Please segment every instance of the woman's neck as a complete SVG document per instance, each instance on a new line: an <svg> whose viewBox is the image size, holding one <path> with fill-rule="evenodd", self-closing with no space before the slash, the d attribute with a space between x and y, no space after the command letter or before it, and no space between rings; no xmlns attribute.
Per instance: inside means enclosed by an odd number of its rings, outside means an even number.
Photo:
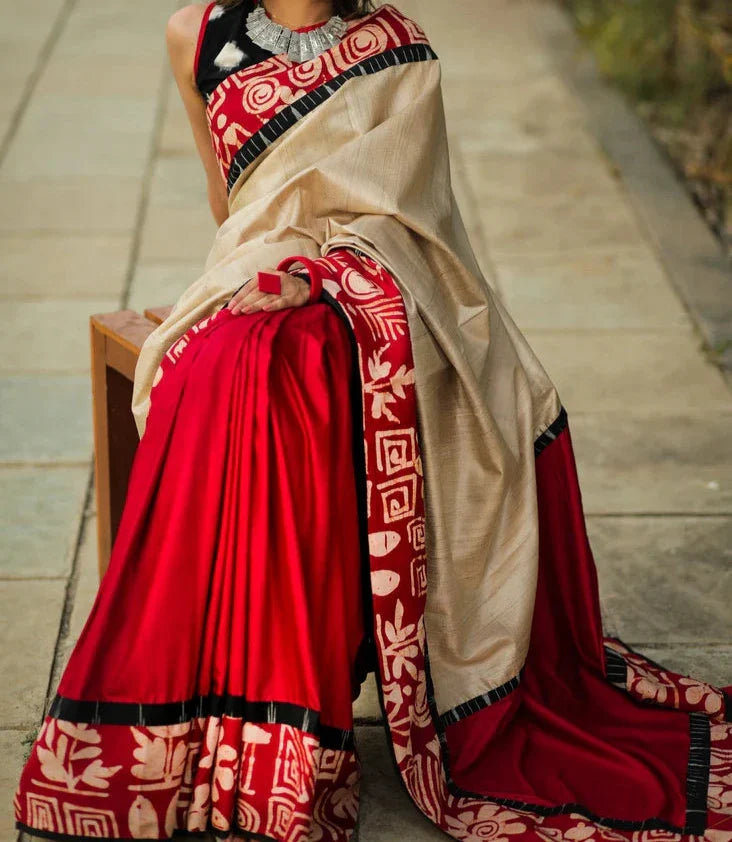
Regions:
<svg viewBox="0 0 732 842"><path fill-rule="evenodd" d="M276 22L293 29L318 23L322 23L329 19L334 13L332 0L262 0L267 14Z"/></svg>

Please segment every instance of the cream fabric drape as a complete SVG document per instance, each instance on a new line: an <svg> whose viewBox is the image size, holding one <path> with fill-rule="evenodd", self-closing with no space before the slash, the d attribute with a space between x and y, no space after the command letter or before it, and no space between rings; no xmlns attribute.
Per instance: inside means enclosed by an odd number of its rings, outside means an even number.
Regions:
<svg viewBox="0 0 732 842"><path fill-rule="evenodd" d="M146 340L136 368L132 406L139 432L143 435L151 388L162 356L185 330L223 304L244 279L292 254L321 257L337 246L354 245L376 259L390 271L404 294L413 352L426 493L427 603L425 625L436 704L440 714L517 676L527 654L538 565L538 536L534 441L559 415L561 405L557 390L479 268L453 195L438 59L396 65L351 80L282 135L240 175L230 194L230 215L216 235L203 275L184 292L168 317Z"/></svg>

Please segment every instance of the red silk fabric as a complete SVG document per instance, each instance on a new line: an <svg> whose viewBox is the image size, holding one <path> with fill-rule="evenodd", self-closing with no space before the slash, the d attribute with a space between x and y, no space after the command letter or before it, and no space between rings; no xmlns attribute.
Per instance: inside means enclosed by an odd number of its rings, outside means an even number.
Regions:
<svg viewBox="0 0 732 842"><path fill-rule="evenodd" d="M177 364L174 384L160 383L153 393L149 424L137 453L127 501L105 581L59 685L61 696L157 704L211 692L293 703L320 711L323 723L344 729L352 726L351 704L357 685L348 677L364 632L362 612L356 486L352 464L352 418L349 410L350 344L345 326L326 304L239 316L221 311Z"/></svg>
<svg viewBox="0 0 732 842"><path fill-rule="evenodd" d="M569 426L537 458L540 531L540 565L530 648L519 686L508 697L446 728L453 780L467 790L547 805L579 803L597 816L640 821L655 815L681 827L685 822L685 784L690 741L687 713L643 706L604 678L604 654L596 571L586 533Z"/></svg>

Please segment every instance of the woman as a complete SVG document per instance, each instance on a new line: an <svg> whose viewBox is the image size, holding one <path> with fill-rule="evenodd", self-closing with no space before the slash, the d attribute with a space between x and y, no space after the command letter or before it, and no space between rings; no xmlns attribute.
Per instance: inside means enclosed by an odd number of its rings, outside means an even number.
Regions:
<svg viewBox="0 0 732 842"><path fill-rule="evenodd" d="M732 832L732 692L673 673L603 633L595 567L586 532L566 410L541 364L480 272L452 193L438 59L420 26L389 3L374 9L312 0L243 0L185 8L170 20L171 59L209 180L210 204L220 225L204 271L144 344L137 366L132 406L141 438L108 571L22 775L16 798L16 826L47 838L164 839L191 832L283 842L350 839L357 819L360 770L349 705L368 669L374 669L396 771L419 809L454 839L729 839Z"/></svg>

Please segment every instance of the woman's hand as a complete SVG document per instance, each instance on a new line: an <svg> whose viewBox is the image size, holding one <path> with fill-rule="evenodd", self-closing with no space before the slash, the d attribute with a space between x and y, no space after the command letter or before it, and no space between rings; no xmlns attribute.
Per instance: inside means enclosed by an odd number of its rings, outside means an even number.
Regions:
<svg viewBox="0 0 732 842"><path fill-rule="evenodd" d="M272 311L305 304L309 301L310 286L303 278L278 270L269 268L264 270L279 275L281 280L281 294L264 293L259 290L256 275L248 280L232 297L226 306L234 314L255 312L259 310Z"/></svg>

